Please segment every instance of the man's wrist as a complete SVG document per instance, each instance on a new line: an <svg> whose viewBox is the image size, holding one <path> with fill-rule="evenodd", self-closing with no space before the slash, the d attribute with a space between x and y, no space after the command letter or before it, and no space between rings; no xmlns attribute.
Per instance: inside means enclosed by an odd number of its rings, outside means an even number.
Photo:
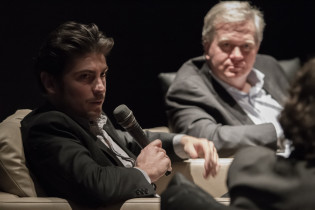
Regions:
<svg viewBox="0 0 315 210"><path fill-rule="evenodd" d="M136 169L140 171L144 176L149 183L152 184L151 180L147 173L143 170L137 167L133 167Z"/></svg>
<svg viewBox="0 0 315 210"><path fill-rule="evenodd" d="M182 159L188 159L189 157L189 156L184 150L184 148L182 144L181 145L181 140L184 135L185 134L177 134L179 135L175 135L173 139L173 146L175 154Z"/></svg>

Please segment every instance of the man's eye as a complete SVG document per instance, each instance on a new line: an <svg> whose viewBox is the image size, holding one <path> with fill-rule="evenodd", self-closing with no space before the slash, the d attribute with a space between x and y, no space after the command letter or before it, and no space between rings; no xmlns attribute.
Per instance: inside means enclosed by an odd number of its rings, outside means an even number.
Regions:
<svg viewBox="0 0 315 210"><path fill-rule="evenodd" d="M80 76L82 77L81 78L85 79L83 78L87 79L85 78L90 78L90 75L88 74L84 74Z"/></svg>
<svg viewBox="0 0 315 210"><path fill-rule="evenodd" d="M231 45L228 43L224 43L223 42L222 47L229 47Z"/></svg>
<svg viewBox="0 0 315 210"><path fill-rule="evenodd" d="M83 80L86 81L91 80L92 76L91 74L82 74L79 76L79 80Z"/></svg>
<svg viewBox="0 0 315 210"><path fill-rule="evenodd" d="M106 77L107 72L102 72L100 76L102 77Z"/></svg>
<svg viewBox="0 0 315 210"><path fill-rule="evenodd" d="M226 42L222 43L220 44L222 45L220 45L223 50L225 51L229 51L231 48L231 44Z"/></svg>
<svg viewBox="0 0 315 210"><path fill-rule="evenodd" d="M252 45L248 44L244 44L243 46L242 44L242 49L245 51L250 51L252 49Z"/></svg>

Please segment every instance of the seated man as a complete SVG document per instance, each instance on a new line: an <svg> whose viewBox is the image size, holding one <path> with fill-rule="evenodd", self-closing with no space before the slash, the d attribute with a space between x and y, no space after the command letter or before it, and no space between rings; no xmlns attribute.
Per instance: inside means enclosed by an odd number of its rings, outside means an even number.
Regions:
<svg viewBox="0 0 315 210"><path fill-rule="evenodd" d="M315 203L315 180L314 178L315 166L315 99L314 95L315 89L315 59L308 61L298 73L290 92L290 97L284 107L279 120L283 128L285 137L291 142L292 151L289 157L285 158L276 154L275 152L267 148L256 146L240 149L235 156L228 173L227 184L231 201L230 206L225 206L217 202L208 194L181 176L176 174L168 187L161 196L161 209L165 210L182 209L180 210L193 209L199 209L210 210L217 209L268 210L273 209L282 210L294 210L298 209L309 210L314 209Z"/></svg>
<svg viewBox="0 0 315 210"><path fill-rule="evenodd" d="M106 89L106 76L108 69L106 57L113 45L113 40L100 32L95 24L86 25L74 22L66 22L53 31L41 48L36 63L36 72L47 101L44 105L36 109L26 116L21 123L22 136L27 160L31 170L48 196L55 196L67 199L89 207L103 206L128 199L155 195L154 182L164 175L167 170L171 170L171 160L178 160L201 157L205 157L205 177L216 174L218 169L218 157L214 145L206 139L198 139L190 136L165 133L155 133L145 132L151 143L141 150L129 133L115 129L106 115L102 110Z"/></svg>
<svg viewBox="0 0 315 210"><path fill-rule="evenodd" d="M178 132L209 139L213 141L221 157L233 155L240 148L251 145L261 145L276 149L278 139L283 135L277 119L279 113L282 109L282 105L286 98L289 85L283 70L273 57L262 55L257 55L263 36L263 30L265 25L263 17L260 11L250 6L248 2L233 2L225 1L217 4L205 15L202 38L205 55L187 61L178 71L174 81L168 90L166 97L167 113L170 127L173 132Z"/></svg>

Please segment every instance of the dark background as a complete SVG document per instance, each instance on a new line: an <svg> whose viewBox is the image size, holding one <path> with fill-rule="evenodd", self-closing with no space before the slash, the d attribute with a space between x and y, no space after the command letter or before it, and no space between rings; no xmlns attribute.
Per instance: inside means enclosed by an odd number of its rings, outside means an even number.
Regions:
<svg viewBox="0 0 315 210"><path fill-rule="evenodd" d="M0 71L0 121L18 109L28 108L33 109L42 102L32 71L32 59L36 54L41 43L50 31L65 21L72 20L84 23L95 22L106 35L114 38L115 45L108 59L110 70L107 82L107 92L104 110L111 116L115 107L123 103L127 105L134 113L141 126L145 128L156 126L166 125L166 118L164 110L164 103L157 76L161 72L170 72L175 71L188 59L202 54L201 33L203 18L212 5L219 1L213 0L177 0L161 1L147 0L73 1L16 1L1 1L0 6L0 50L1 54ZM302 62L312 56L315 48L315 2L310 0L288 1L280 0L257 0L252 2L264 12L267 25L265 31L260 53L270 54L277 59L288 59L299 56Z"/></svg>

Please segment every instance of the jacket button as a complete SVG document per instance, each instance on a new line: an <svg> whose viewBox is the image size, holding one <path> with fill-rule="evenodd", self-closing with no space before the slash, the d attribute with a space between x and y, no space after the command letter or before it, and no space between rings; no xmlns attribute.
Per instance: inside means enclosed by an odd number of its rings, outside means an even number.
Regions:
<svg viewBox="0 0 315 210"><path fill-rule="evenodd" d="M138 190L136 190L136 194L139 195L142 193Z"/></svg>

